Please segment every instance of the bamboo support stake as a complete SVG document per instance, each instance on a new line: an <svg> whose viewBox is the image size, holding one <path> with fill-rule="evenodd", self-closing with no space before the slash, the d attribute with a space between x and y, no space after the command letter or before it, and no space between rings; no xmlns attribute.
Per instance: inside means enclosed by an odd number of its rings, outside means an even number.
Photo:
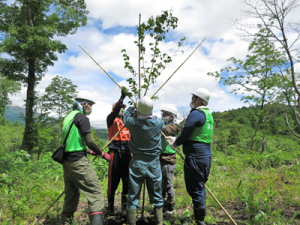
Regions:
<svg viewBox="0 0 300 225"><path fill-rule="evenodd" d="M146 182L144 179L143 190L143 202L142 206L141 219L142 221L144 218L144 212L145 198L145 194Z"/></svg>
<svg viewBox="0 0 300 225"><path fill-rule="evenodd" d="M104 72L108 75L115 84L121 89L122 89L120 85L105 71L101 66L101 65L98 64L93 58L93 57L88 54L84 49L85 48L83 48L79 45L80 48L94 61L103 71ZM134 102L135 102L131 97L129 98Z"/></svg>
<svg viewBox="0 0 300 225"><path fill-rule="evenodd" d="M139 82L139 100L140 98L141 83L141 79L140 66L140 30L141 18L141 14L139 14L139 22L138 37L138 45L139 49L138 47L139 52L138 57L138 66Z"/></svg>
<svg viewBox="0 0 300 225"><path fill-rule="evenodd" d="M237 225L237 224L233 219L222 205L213 194L208 187L204 184L205 188L207 189L210 194L222 209L233 223L235 224L233 225Z"/></svg>
<svg viewBox="0 0 300 225"><path fill-rule="evenodd" d="M33 224L34 225L41 219L43 218L43 217L49 210L62 196L65 192L64 190L55 200L44 212L41 216L39 216ZM103 150L115 139L125 126L123 126L116 134L103 148ZM93 163L97 157L96 155L93 160L90 162Z"/></svg>
<svg viewBox="0 0 300 225"><path fill-rule="evenodd" d="M199 47L204 41L206 38L206 36L202 41L194 50L186 59L173 73L160 88L153 94L151 98L153 98L162 87L169 81L172 77L181 67L193 54Z"/></svg>

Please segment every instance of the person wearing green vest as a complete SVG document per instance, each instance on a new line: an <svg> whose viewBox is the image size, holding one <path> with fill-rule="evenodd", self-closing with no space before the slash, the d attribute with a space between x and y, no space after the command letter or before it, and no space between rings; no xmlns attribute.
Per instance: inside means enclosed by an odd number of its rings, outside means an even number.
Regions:
<svg viewBox="0 0 300 225"><path fill-rule="evenodd" d="M199 88L192 93L192 100L190 104L191 108L192 108L187 118L182 131L177 138L170 138L174 141L167 140L171 148L174 149L178 146L182 145L185 156L184 173L186 187L189 194L192 198L193 203L195 220L197 225L205 225L204 221L206 214L206 210L205 206L206 200L206 196L205 183L207 182L211 166L211 148L210 144L212 141L214 120L207 105L208 105L210 94L208 90L204 88Z"/></svg>
<svg viewBox="0 0 300 225"><path fill-rule="evenodd" d="M171 148L168 144L164 137L162 135L162 152L160 156L160 161L162 173L163 194L164 202L164 209L163 207L164 214L172 214L174 210L175 204L175 194L172 181L176 163L176 151ZM171 105L167 105L161 110L162 114L162 119L165 123L165 127L162 131L166 136L170 136L174 137L179 133L179 129L175 123L177 116L177 108Z"/></svg>
<svg viewBox="0 0 300 225"><path fill-rule="evenodd" d="M102 210L104 206L101 186L100 186L97 175L87 157L87 151L93 155L99 155L106 160L110 162L110 156L102 151L94 142L90 130L90 122L86 115L90 115L92 111L92 105L95 104L92 94L87 91L80 91L77 95L73 104L73 110L65 118L63 122L62 135L62 140L65 139L70 128L71 128L69 135L66 141L66 146L64 156L63 169L64 173L65 195L62 215L61 216L61 225L67 225L72 224L73 215L77 208L81 192L87 199L88 203L89 219L91 225L103 225L103 221Z"/></svg>

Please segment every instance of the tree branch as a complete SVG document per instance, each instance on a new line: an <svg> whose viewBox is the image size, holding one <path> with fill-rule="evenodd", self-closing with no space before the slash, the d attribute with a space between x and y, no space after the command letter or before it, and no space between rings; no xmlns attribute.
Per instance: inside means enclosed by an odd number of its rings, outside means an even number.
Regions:
<svg viewBox="0 0 300 225"><path fill-rule="evenodd" d="M289 121L288 123L288 118L287 113L284 113L286 117L286 122L289 128L293 135L299 138L300 138L300 136L294 132L290 126Z"/></svg>

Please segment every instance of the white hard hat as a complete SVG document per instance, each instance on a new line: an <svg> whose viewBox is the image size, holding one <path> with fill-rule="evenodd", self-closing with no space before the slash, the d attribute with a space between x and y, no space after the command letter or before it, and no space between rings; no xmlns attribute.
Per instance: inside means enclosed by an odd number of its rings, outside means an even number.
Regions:
<svg viewBox="0 0 300 225"><path fill-rule="evenodd" d="M151 99L147 96L144 96L143 98L139 100L137 108L139 112L140 113L144 115L148 115L152 114L153 110L153 103Z"/></svg>
<svg viewBox="0 0 300 225"><path fill-rule="evenodd" d="M169 105L167 105L160 111L165 112L163 111L168 112L176 116L177 118L177 112L178 114L177 109L175 106Z"/></svg>
<svg viewBox="0 0 300 225"><path fill-rule="evenodd" d="M92 103L92 104L96 104L95 103L93 100L93 96L90 92L85 90L80 90L82 91L79 91L75 99L76 100L86 100Z"/></svg>
<svg viewBox="0 0 300 225"><path fill-rule="evenodd" d="M208 104L210 97L210 93L207 89L203 88L199 88L192 93L192 94L198 97L202 100L204 101L202 102L206 105Z"/></svg>

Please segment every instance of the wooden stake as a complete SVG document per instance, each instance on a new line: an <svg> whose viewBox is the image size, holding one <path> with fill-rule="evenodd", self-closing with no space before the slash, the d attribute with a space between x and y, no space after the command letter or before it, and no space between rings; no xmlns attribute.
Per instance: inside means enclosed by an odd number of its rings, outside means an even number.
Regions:
<svg viewBox="0 0 300 225"><path fill-rule="evenodd" d="M139 49L138 47L139 52L138 57L138 66L139 82L139 99L141 98L140 93L141 84L141 80L140 65L140 32L141 18L141 14L139 14L139 22L138 37L138 45Z"/></svg>
<svg viewBox="0 0 300 225"><path fill-rule="evenodd" d="M152 96L151 98L153 98L162 87L168 82L171 78L181 67L190 57L199 47L204 41L206 38L206 36L202 41L195 49L187 58L173 73L166 81Z"/></svg>

